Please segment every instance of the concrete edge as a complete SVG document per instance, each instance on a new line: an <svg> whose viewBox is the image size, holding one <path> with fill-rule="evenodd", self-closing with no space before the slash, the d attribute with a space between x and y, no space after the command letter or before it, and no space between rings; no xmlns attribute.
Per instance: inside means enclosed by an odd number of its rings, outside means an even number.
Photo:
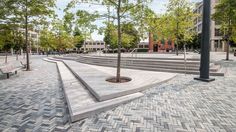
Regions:
<svg viewBox="0 0 236 132"><path fill-rule="evenodd" d="M74 115L71 117L72 121L73 122L86 118L90 116L107 110L115 107L121 104L126 103L130 101L141 97L145 95L144 94L139 92L137 93L136 93L120 97L112 99L106 101L98 102L98 103L83 107L82 107L76 110L79 111L72 114Z"/></svg>
<svg viewBox="0 0 236 132"><path fill-rule="evenodd" d="M63 90L63 93L66 99L66 101L69 112L70 115L73 115L73 112L70 103L69 105L70 102L68 97L64 88L64 84L62 78L61 79L61 74L58 66L58 62L53 60L47 59L49 58L44 58L43 60L51 63L55 63L59 74L59 78L60 78ZM71 120L73 119L71 118L70 118Z"/></svg>
<svg viewBox="0 0 236 132"><path fill-rule="evenodd" d="M92 95L94 95L94 96L98 101L102 101L101 98L98 93L91 88L80 76L76 73L62 60L62 61L66 66L73 74L85 87L89 90Z"/></svg>

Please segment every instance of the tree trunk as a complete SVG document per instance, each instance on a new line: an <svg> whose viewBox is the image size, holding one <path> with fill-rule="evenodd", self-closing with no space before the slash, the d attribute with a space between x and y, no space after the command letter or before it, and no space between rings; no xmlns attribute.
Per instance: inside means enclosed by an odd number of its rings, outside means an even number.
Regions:
<svg viewBox="0 0 236 132"><path fill-rule="evenodd" d="M9 62L8 61L8 54L7 56L8 52L6 50L5 59L5 63Z"/></svg>
<svg viewBox="0 0 236 132"><path fill-rule="evenodd" d="M18 52L20 51L17 51L16 56L16 60L18 60L19 53Z"/></svg>
<svg viewBox="0 0 236 132"><path fill-rule="evenodd" d="M28 10L27 3L28 5L28 0L26 0L26 10L25 14L26 12L25 17L25 34L26 48L26 64L27 62L26 67L26 71L30 71L29 57L29 53L28 38Z"/></svg>
<svg viewBox="0 0 236 132"><path fill-rule="evenodd" d="M178 34L179 30L178 32L179 28L179 22L177 22L177 33L176 37L177 35L176 46L176 55L178 56L179 55L178 51L179 47L178 48L179 40L179 32Z"/></svg>
<svg viewBox="0 0 236 132"><path fill-rule="evenodd" d="M121 54L121 50L120 52L121 48L121 32L120 17L120 12L121 4L121 0L118 0L117 14L118 26L118 53L117 66L117 70L116 81L119 82L120 82L120 68Z"/></svg>
<svg viewBox="0 0 236 132"><path fill-rule="evenodd" d="M231 28L231 21L229 18L228 23L228 40L227 45L226 49L227 47L226 52L227 52L226 55L226 60L229 60L229 56L230 44Z"/></svg>
<svg viewBox="0 0 236 132"><path fill-rule="evenodd" d="M229 42L230 44L229 38L227 43L226 50L226 60L229 60Z"/></svg>

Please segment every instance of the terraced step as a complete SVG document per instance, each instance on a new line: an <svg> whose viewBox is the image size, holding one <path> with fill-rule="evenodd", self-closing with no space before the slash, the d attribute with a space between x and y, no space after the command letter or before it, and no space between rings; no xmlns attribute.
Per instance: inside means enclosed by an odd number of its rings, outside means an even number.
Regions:
<svg viewBox="0 0 236 132"><path fill-rule="evenodd" d="M136 69L152 71L159 71L177 73L195 74L199 74L199 70L200 64L199 59L187 60L186 65L186 71L185 68L185 63L183 59L176 58L172 59L172 58L165 60L163 58L159 60L160 59L153 59L133 58L122 58L121 63L121 67L123 68ZM75 60L79 62L94 65L116 67L117 62L117 58L113 57L105 57L91 56L87 56L79 55L81 56L73 57L64 57L64 59ZM224 71L222 70L220 65L214 65L214 63L210 63L210 75L217 76L224 76Z"/></svg>
<svg viewBox="0 0 236 132"><path fill-rule="evenodd" d="M185 70L185 66L183 65L180 66L180 65L177 66L165 64L161 65L157 64L156 65L154 64L150 64L144 63L142 64L130 62L121 62L121 65L125 67L126 66L143 67L151 68L155 68L172 69L181 70ZM98 61L82 60L77 60L82 63L97 64L102 64L104 66L115 66L118 64L115 62L107 62L96 60ZM186 65L186 70L192 70L197 71L199 70L199 66L192 66ZM216 66L212 65L210 69L210 71L215 72L217 72L219 70L220 66Z"/></svg>
<svg viewBox="0 0 236 132"><path fill-rule="evenodd" d="M170 63L181 64L185 61L183 59L179 60L167 60L151 59L134 59L122 58L121 61L128 61L141 62L156 63L154 62L159 63ZM107 57L107 58L94 57L80 56L76 58L80 59L93 60L109 61L115 61L118 59L116 58L111 58ZM190 64L198 64L199 66L200 62L201 61L195 61L187 60L187 63Z"/></svg>
<svg viewBox="0 0 236 132"><path fill-rule="evenodd" d="M142 70L153 71L164 72L177 73L181 73L192 74L199 75L199 71L195 70L183 70L173 69L159 68L149 67L133 66L121 65L121 68L134 69ZM81 62L80 60L76 60L79 62L88 64L101 66L116 67L116 65L110 64L100 63L94 64L96 63L85 62ZM211 77L212 76L224 76L224 73L222 72L214 72L214 69L213 72L210 72Z"/></svg>
<svg viewBox="0 0 236 132"><path fill-rule="evenodd" d="M139 59L150 60L183 60L185 59L181 58L167 57L169 58L165 57L160 58L162 57L120 57L123 59L134 59L141 60ZM84 57L88 57L92 58L90 57L99 58L118 58L115 56L102 56L88 55L81 55ZM187 58L187 60L192 61L200 61L200 59L198 58ZM77 57L77 55L73 56L73 55L69 57Z"/></svg>

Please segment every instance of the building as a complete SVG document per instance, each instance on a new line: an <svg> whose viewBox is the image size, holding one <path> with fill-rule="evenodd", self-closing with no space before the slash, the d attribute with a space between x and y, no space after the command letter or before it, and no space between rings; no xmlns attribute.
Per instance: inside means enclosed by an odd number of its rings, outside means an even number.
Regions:
<svg viewBox="0 0 236 132"><path fill-rule="evenodd" d="M28 32L28 40L30 41L28 41L30 49L30 53L32 53L32 51L36 52L37 54L39 51L39 39L40 35L38 30L33 30L29 29ZM22 34L25 38L25 29L23 28L18 28L17 30L22 33Z"/></svg>
<svg viewBox="0 0 236 132"><path fill-rule="evenodd" d="M28 37L29 41L32 41L34 43L38 43L39 41L39 31L33 30L28 30ZM25 29L21 28L19 28L18 31L21 32L25 37Z"/></svg>
<svg viewBox="0 0 236 132"><path fill-rule="evenodd" d="M210 33L211 33L210 41L211 41L210 43L211 51L225 51L226 49L226 45L223 41L222 38L223 40L223 35L220 31L220 25L218 25L215 21L211 20L211 25L210 29L211 29ZM194 21L194 26L193 30L197 32L199 34L201 34L202 30L202 23L203 7L203 2L198 2L198 4L197 2L195 6L194 13L200 14L199 15ZM218 1L219 0L211 0L211 13L213 14L215 12L214 8Z"/></svg>
<svg viewBox="0 0 236 132"><path fill-rule="evenodd" d="M149 52L166 52L173 51L175 49L174 40L172 39L158 39L158 34L149 33Z"/></svg>
<svg viewBox="0 0 236 132"><path fill-rule="evenodd" d="M138 44L138 48L143 49L148 49L149 47L149 43L147 42L141 42Z"/></svg>
<svg viewBox="0 0 236 132"><path fill-rule="evenodd" d="M89 51L95 51L104 50L106 48L105 43L104 41L85 41L83 45L80 49L82 50Z"/></svg>

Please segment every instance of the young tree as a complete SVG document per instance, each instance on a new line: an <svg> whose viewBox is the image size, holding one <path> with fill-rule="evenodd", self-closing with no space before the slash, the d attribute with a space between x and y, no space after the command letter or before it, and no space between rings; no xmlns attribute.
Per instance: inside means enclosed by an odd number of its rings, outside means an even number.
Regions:
<svg viewBox="0 0 236 132"><path fill-rule="evenodd" d="M99 16L96 12L92 14L89 13L89 12L82 10L78 10L76 13L76 25L78 26L77 28L81 31L82 35L86 42L87 39L91 39L91 35L97 28L97 27L94 23ZM85 48L86 50L86 46L85 44Z"/></svg>
<svg viewBox="0 0 236 132"><path fill-rule="evenodd" d="M130 49L128 48L135 48L140 41L140 39L139 32L137 31L132 23L124 23L121 25L122 29L122 46L121 44L122 48ZM108 26L105 30L105 34L104 39L105 43L110 44L110 46L113 50L114 49L118 47L117 43L118 39L117 40L118 36L117 32L117 26L111 24L109 28ZM112 31L109 31L110 30Z"/></svg>
<svg viewBox="0 0 236 132"><path fill-rule="evenodd" d="M131 0L104 0L100 1L94 0L72 0L72 1L69 5L69 7L73 7L74 6L78 3L87 3L94 4L98 5L98 4L102 5L106 5L111 7L115 10L116 14L115 18L117 19L117 33L118 37L117 38L118 48L117 65L116 81L119 82L120 82L120 72L121 52L122 37L121 24L123 20L121 19L126 17L124 16L129 14L131 9L138 5L142 4L144 2L142 1L146 1L150 2L151 0L139 0L135 1ZM99 15L103 17L108 15L106 14L104 15Z"/></svg>
<svg viewBox="0 0 236 132"><path fill-rule="evenodd" d="M79 49L83 46L84 41L85 41L83 36L80 30L76 27L73 34L75 46L78 50Z"/></svg>
<svg viewBox="0 0 236 132"><path fill-rule="evenodd" d="M55 34L54 34L50 31L46 30L48 29L43 29L40 33L40 39L39 37L40 43L40 47L45 51L47 51L47 55L48 57L48 53L50 49L56 49L56 42L57 42Z"/></svg>
<svg viewBox="0 0 236 132"><path fill-rule="evenodd" d="M63 52L67 49L74 48L74 42L73 35L67 32L67 30L66 30L64 25L64 21L59 20L61 19L56 19L52 24L53 27L52 30L56 37L56 44L55 46L58 51Z"/></svg>
<svg viewBox="0 0 236 132"><path fill-rule="evenodd" d="M224 38L227 42L228 43L227 46L226 60L229 60L229 49L230 41L235 40L236 40L236 21L236 1L234 0L219 0L219 2L215 7L215 13L213 15L213 19L217 22L221 24L222 30L225 34ZM226 32L228 33L225 33Z"/></svg>
<svg viewBox="0 0 236 132"><path fill-rule="evenodd" d="M0 26L1 27L0 34L0 45L1 49L5 51L6 55L5 53L6 56L5 57L5 63L7 63L7 59L9 50L12 48L13 48L14 44L14 39L13 32L9 26L5 24L1 25Z"/></svg>
<svg viewBox="0 0 236 132"><path fill-rule="evenodd" d="M192 7L189 1L187 0L169 0L169 2L167 6L168 11L167 12L169 19L168 17L168 21L169 21L176 25L174 29L174 31L176 39L176 53L178 56L178 46L181 40L182 41L191 40L193 36L193 31L192 33L190 29L193 27L193 21L195 17L198 14L194 14L192 10Z"/></svg>

